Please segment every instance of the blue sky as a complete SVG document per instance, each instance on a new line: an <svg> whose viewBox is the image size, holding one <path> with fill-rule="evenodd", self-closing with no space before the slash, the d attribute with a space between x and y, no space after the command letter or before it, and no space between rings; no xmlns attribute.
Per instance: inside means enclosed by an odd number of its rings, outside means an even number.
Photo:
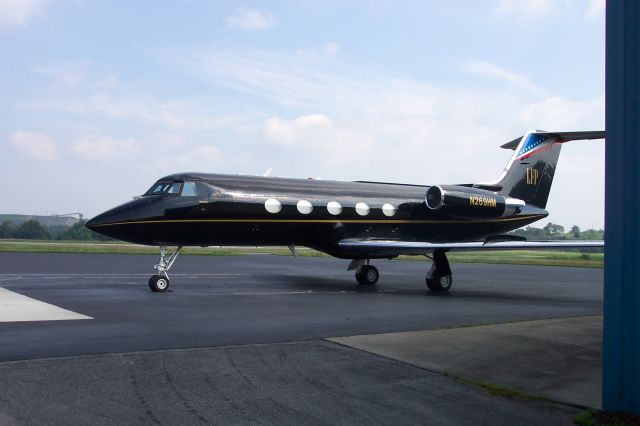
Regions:
<svg viewBox="0 0 640 426"><path fill-rule="evenodd" d="M264 2L156 1L0 0L0 165L2 178L16 184L3 198L2 212L47 214L80 211L91 216L142 192L161 176L180 171L261 174L271 167L274 175L349 180L365 179L431 184L489 181L497 176L511 154L498 146L532 128L551 130L591 130L604 128L604 0L388 1L327 1L311 0ZM567 226L602 227L604 220L604 145L601 140L569 143L564 147L548 207L551 221Z"/></svg>

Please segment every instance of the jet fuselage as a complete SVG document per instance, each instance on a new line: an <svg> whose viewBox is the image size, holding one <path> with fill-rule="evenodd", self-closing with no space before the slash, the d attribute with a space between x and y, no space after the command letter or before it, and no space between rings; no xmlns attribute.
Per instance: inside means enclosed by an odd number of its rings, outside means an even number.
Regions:
<svg viewBox="0 0 640 426"><path fill-rule="evenodd" d="M428 186L363 182L351 182L212 174L174 174L160 179L156 185L180 183L180 189L171 194L169 189L153 195L153 188L145 195L108 211L92 219L87 225L91 229L118 239L140 244L163 246L272 245L298 245L312 247L337 257L350 258L363 258L362 253L350 253L348 249L339 248L338 241L350 238L359 238L389 240L442 242L451 241L482 241L487 237L506 233L547 216L547 210L527 205L514 214L506 217L496 217L491 211L496 207L490 198L480 196L470 197L468 208L473 215L473 219L463 219L450 216L444 211L430 209L425 204L425 196ZM380 257L371 253L367 258Z"/></svg>

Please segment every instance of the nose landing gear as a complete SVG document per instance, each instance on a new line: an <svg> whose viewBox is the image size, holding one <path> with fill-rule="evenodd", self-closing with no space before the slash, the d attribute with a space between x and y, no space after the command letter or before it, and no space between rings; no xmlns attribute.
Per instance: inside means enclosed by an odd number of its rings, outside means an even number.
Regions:
<svg viewBox="0 0 640 426"><path fill-rule="evenodd" d="M167 257L167 246L161 246L160 251L160 262L154 266L158 274L151 276L148 283L150 289L154 292L166 292L169 287L170 281L168 276L168 272L178 256L183 246L179 246L174 253Z"/></svg>

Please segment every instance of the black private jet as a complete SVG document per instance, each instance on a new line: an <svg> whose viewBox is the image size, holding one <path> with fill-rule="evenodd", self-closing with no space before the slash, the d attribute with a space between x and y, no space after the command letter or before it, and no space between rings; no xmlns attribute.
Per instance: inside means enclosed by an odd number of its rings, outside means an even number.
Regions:
<svg viewBox="0 0 640 426"><path fill-rule="evenodd" d="M378 269L369 263L373 259L393 258L402 255L425 255L434 260L425 279L430 291L448 291L452 285L452 274L446 254L450 251L507 250L519 249L603 247L604 241L529 241L507 233L548 216L545 209L562 144L571 140L604 139L605 131L571 132L529 131L523 136L501 146L515 151L501 175L495 181L486 183L430 186L359 181L351 182L195 173L174 174L160 179L144 195L92 218L86 226L95 232L129 242L160 247L160 261L155 267L158 273L149 279L149 289L158 292L168 291L169 282L168 272L183 246L248 246L275 245L288 246L294 255L296 245L310 247L336 257L352 260L347 270L355 270L356 281L362 285L374 285L379 279ZM167 253L167 246L178 247L171 255Z"/></svg>

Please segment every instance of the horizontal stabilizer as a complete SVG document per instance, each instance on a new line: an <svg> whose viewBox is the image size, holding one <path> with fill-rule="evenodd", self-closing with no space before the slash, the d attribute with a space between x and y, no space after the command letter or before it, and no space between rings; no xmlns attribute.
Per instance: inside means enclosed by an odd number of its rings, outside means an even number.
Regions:
<svg viewBox="0 0 640 426"><path fill-rule="evenodd" d="M605 131L576 131L574 132L535 132L535 134L545 136L552 139L557 143L562 143L574 140L580 140L605 139ZM522 137L519 137L501 146L501 148L515 150L521 142Z"/></svg>
<svg viewBox="0 0 640 426"><path fill-rule="evenodd" d="M410 255L419 255L428 254L437 249L441 249L449 251L471 251L494 250L524 250L547 249L592 248L604 248L604 241L582 240L533 241L464 242L438 243L408 241L386 240L352 239L344 239L338 243L341 248L357 251L363 254L383 256Z"/></svg>

